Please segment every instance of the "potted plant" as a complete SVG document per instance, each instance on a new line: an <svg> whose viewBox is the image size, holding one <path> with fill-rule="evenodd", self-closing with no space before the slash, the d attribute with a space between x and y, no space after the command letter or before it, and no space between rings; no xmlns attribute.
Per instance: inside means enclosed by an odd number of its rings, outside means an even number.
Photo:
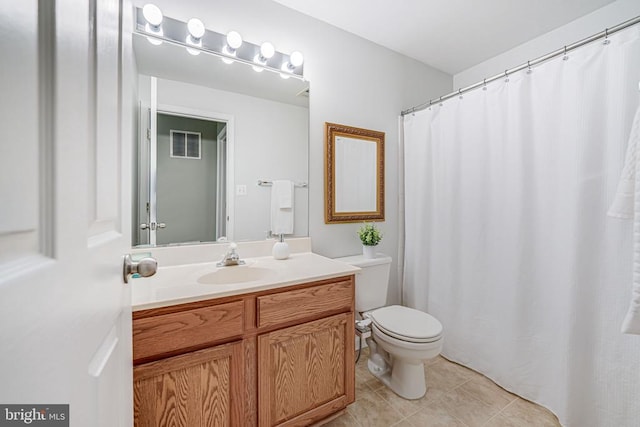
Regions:
<svg viewBox="0 0 640 427"><path fill-rule="evenodd" d="M365 223L360 227L358 231L358 235L363 245L363 254L365 258L375 258L375 248L379 243L382 239L382 234L378 228L373 224L369 224Z"/></svg>

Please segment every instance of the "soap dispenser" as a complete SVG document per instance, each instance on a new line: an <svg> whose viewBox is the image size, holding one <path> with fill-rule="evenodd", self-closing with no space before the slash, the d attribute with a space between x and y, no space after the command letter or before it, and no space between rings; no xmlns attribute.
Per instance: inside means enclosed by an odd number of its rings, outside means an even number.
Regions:
<svg viewBox="0 0 640 427"><path fill-rule="evenodd" d="M272 250L272 254L275 259L279 260L283 260L288 258L290 254L290 250L288 244L284 240L284 234L279 234L279 241L275 243Z"/></svg>

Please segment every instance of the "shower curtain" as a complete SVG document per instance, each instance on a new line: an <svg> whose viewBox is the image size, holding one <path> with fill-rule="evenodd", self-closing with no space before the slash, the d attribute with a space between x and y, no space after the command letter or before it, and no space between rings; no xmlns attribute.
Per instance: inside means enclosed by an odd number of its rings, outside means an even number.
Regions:
<svg viewBox="0 0 640 427"><path fill-rule="evenodd" d="M406 305L424 310L438 318L445 328L443 356L483 373L505 388L552 410L566 427L636 427L640 425L640 336L620 334L620 327L628 307L631 290L633 246L631 222L606 216L622 169L629 131L640 96L640 28L636 26L609 37L609 44L597 42L550 61L427 109L403 117L405 226L403 300Z"/></svg>

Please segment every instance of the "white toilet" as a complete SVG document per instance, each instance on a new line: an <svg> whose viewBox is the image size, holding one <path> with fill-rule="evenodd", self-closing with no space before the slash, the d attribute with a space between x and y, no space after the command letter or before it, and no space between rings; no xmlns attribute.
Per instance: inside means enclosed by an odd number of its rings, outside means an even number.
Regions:
<svg viewBox="0 0 640 427"><path fill-rule="evenodd" d="M421 311L397 305L385 307L388 287L391 261L390 257L379 254L371 260L360 255L340 258L336 259L363 269L356 275L355 308L363 317L371 319L372 334L366 341L370 349L368 364L369 371L401 397L408 399L419 399L426 393L426 387L423 361L440 355L442 347L442 325L435 317Z"/></svg>

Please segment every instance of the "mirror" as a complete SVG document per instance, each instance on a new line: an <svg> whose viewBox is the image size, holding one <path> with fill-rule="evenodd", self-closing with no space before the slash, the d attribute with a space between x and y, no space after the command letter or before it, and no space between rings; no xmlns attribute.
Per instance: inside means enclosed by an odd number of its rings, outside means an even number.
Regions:
<svg viewBox="0 0 640 427"><path fill-rule="evenodd" d="M385 133L381 132L325 122L325 223L337 223L371 221L384 221L384 147Z"/></svg>
<svg viewBox="0 0 640 427"><path fill-rule="evenodd" d="M167 43L155 45L139 34L134 34L133 47L138 72L137 99L139 106L139 139L134 155L133 245L158 245L191 244L215 241L240 241L265 239L271 229L271 183L275 180L291 180L294 184L294 223L292 236L308 236L308 104L309 82L294 78L283 79L279 74L267 70L257 72L248 64L238 62L224 63L220 57L205 53L193 56L183 47Z"/></svg>

